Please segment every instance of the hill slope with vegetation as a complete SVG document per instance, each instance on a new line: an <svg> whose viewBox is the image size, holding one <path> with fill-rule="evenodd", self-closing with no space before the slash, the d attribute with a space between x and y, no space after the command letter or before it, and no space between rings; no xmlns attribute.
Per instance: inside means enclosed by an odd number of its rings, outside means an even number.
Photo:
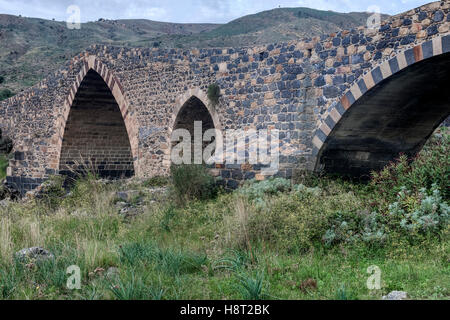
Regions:
<svg viewBox="0 0 450 320"><path fill-rule="evenodd" d="M368 13L339 13L302 8L283 8L263 12L234 20L224 25L212 24L184 24L168 23L145 20L101 20L82 24L80 30L69 30L64 22L53 21L0 14L0 99L6 98L36 83L53 70L92 44L104 44L137 47L169 47L190 48L195 47L250 46L256 44L271 43L326 34L344 29L351 29L365 24Z"/></svg>

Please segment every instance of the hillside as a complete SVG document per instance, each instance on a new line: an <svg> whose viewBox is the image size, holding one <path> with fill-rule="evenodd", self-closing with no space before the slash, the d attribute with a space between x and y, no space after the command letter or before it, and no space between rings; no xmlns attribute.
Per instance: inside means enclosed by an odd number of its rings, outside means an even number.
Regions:
<svg viewBox="0 0 450 320"><path fill-rule="evenodd" d="M366 13L340 13L329 11L323 11L306 8L282 8L262 12L257 14L245 16L218 27L208 32L202 34L167 36L160 37L161 45L171 47L215 47L244 46L255 45L263 43L272 43L328 34L334 32L345 29L351 29L365 24L369 15ZM383 15L384 20L389 16Z"/></svg>
<svg viewBox="0 0 450 320"><path fill-rule="evenodd" d="M92 44L108 44L112 45L189 48L197 47L247 46L256 44L277 42L325 34L344 29L350 29L364 24L368 16L368 13L350 13L346 14L302 8L281 8L243 17L223 25L213 24L184 24L168 23L145 20L101 20L82 24L81 30L68 30L64 22L52 21L34 18L27 18L0 14L0 75L3 79L0 84L0 97L8 97L6 90L18 92L36 83L47 74L84 49Z"/></svg>
<svg viewBox="0 0 450 320"><path fill-rule="evenodd" d="M143 39L151 39L163 35L182 34L186 35L208 31L218 26L217 25L207 24L176 24L157 22L146 20L97 21L83 24L80 30L69 30L64 22L53 21L31 18L26 18L8 15L0 15L0 75L5 78L3 86L16 92L34 84L53 69L94 43L121 45L130 45Z"/></svg>

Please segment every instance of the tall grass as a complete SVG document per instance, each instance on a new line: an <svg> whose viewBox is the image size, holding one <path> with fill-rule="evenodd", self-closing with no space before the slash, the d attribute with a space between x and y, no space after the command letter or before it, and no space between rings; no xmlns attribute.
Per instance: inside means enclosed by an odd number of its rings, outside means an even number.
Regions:
<svg viewBox="0 0 450 320"><path fill-rule="evenodd" d="M14 246L11 233L11 223L10 218L6 216L2 216L0 219L0 257L2 261L9 262L11 261L12 257L13 248Z"/></svg>
<svg viewBox="0 0 450 320"><path fill-rule="evenodd" d="M450 227L435 228L439 237L406 233L400 226L402 210L408 215L424 206L416 193L412 191L398 201L395 220L387 206L380 201L385 195L381 189L374 193L371 185L364 186L338 180L303 178L304 185L275 179L259 184L253 181L240 190L211 197L185 196L199 194L187 190L203 190L205 184L190 186L191 181L209 182L211 178L187 181L196 169L180 171L176 178L183 206L174 206L174 198L155 201L147 189L150 184L134 181L130 183L98 181L94 176L86 176L76 181L68 191L59 182L45 189L46 195L37 199L9 203L6 207L0 206L0 298L9 299L266 299L276 297L290 299L376 299L393 290L405 290L413 298L449 298L450 291L444 284L450 281L447 272ZM132 218L124 218L116 205L116 192L129 186L142 192L142 213ZM30 246L42 246L54 254L55 260L26 263L15 261L14 252ZM367 276L366 270L369 265L378 265L383 273L382 289L370 293L364 286ZM81 270L82 290L72 291L66 288L66 267L77 264ZM381 224L387 239L380 245L371 240ZM301 290L301 286L307 278L318 284L314 290ZM401 177L413 187L422 180L408 180L410 172ZM107 275L110 267L118 271L115 276ZM332 230L335 238L323 237ZM435 207L427 205L424 212Z"/></svg>

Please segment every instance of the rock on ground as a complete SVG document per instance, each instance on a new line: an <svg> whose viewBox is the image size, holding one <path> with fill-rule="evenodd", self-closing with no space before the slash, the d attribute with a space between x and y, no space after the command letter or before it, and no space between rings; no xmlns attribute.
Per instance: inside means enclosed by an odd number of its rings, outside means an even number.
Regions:
<svg viewBox="0 0 450 320"><path fill-rule="evenodd" d="M39 261L45 260L54 259L54 255L52 253L45 249L38 247L33 247L29 248L26 248L16 252L15 256L18 260L22 260L31 259Z"/></svg>
<svg viewBox="0 0 450 320"><path fill-rule="evenodd" d="M400 291L391 291L387 296L383 296L382 299L385 300L404 300L408 298L407 293L408 292Z"/></svg>

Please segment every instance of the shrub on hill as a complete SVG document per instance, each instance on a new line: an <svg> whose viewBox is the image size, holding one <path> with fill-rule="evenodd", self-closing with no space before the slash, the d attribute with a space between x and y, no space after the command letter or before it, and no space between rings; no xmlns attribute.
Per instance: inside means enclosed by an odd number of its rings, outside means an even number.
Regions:
<svg viewBox="0 0 450 320"><path fill-rule="evenodd" d="M14 94L14 93L8 89L4 89L0 90L0 101L7 99L15 95Z"/></svg>

